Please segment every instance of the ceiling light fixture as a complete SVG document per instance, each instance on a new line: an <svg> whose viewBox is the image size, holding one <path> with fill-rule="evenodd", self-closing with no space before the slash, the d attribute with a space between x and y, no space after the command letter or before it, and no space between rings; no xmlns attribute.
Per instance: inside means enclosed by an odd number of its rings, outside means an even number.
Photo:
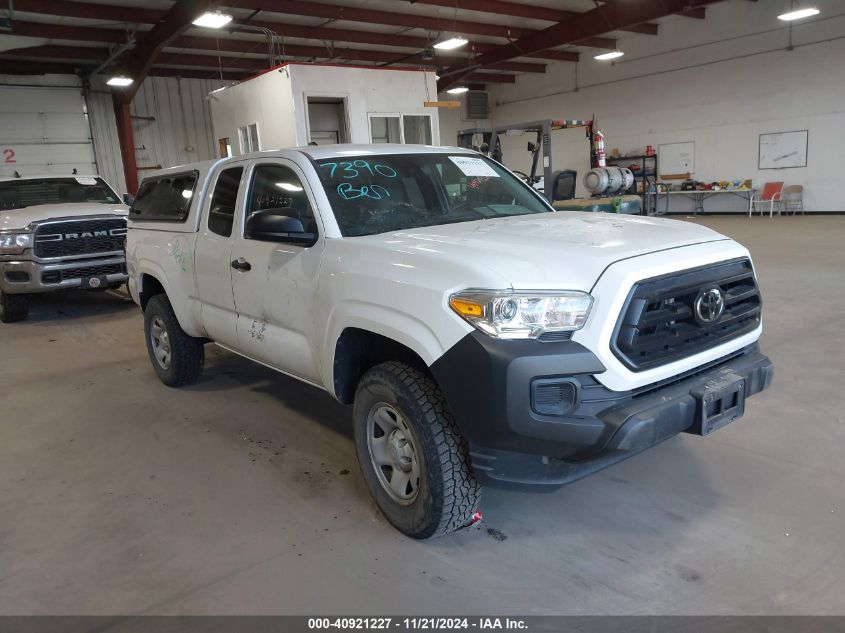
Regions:
<svg viewBox="0 0 845 633"><path fill-rule="evenodd" d="M441 41L434 44L434 48L442 50L451 50L462 47L468 43L467 39L460 36L456 36Z"/></svg>
<svg viewBox="0 0 845 633"><path fill-rule="evenodd" d="M819 14L820 12L816 7L806 7L804 8L796 9L782 14L778 16L778 19L784 21L792 21L814 16Z"/></svg>
<svg viewBox="0 0 845 633"><path fill-rule="evenodd" d="M130 85L133 83L133 79L129 77L121 75L117 75L112 77L107 81L107 85L121 87L125 87Z"/></svg>
<svg viewBox="0 0 845 633"><path fill-rule="evenodd" d="M469 88L464 86L460 86L458 87L452 88L447 90L446 92L450 94L460 94L468 92Z"/></svg>
<svg viewBox="0 0 845 633"><path fill-rule="evenodd" d="M608 60L616 59L624 55L623 51L616 50L608 52L599 54L594 56L594 59L603 61Z"/></svg>
<svg viewBox="0 0 845 633"><path fill-rule="evenodd" d="M193 23L195 26L218 29L231 22L233 18L232 15L225 14L218 10L219 11L208 11L203 14L194 20Z"/></svg>

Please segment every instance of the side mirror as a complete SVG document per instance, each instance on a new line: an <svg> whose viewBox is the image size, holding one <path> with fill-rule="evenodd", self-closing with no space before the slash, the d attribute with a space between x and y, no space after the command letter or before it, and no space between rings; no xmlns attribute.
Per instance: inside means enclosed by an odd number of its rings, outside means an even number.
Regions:
<svg viewBox="0 0 845 633"><path fill-rule="evenodd" d="M122 197L122 198L124 202L127 206L131 206L134 202L136 198L132 195L128 193L124 193Z"/></svg>
<svg viewBox="0 0 845 633"><path fill-rule="evenodd" d="M247 221L245 229L245 236L253 240L296 244L306 246L312 246L318 238L315 233L306 232L300 220L290 215L291 209L265 209L251 214Z"/></svg>

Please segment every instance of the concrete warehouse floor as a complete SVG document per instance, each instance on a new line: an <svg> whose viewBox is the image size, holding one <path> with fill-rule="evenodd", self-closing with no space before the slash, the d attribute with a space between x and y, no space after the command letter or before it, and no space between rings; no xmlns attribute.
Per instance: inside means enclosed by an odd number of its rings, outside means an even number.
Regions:
<svg viewBox="0 0 845 633"><path fill-rule="evenodd" d="M619 465L549 495L486 490L481 525L433 542L414 542L400 535L379 516L360 478L350 437L349 410L316 390L211 346L203 382L186 390L169 390L153 375L143 343L140 311L112 294L68 294L37 299L31 321L0 328L0 614L200 614L243 613L333 614L472 613L845 614L845 390L844 386L845 216L785 218L706 217L695 220L735 237L752 249L764 292L766 323L763 348L777 364L773 389L749 401L746 418L705 439L683 435Z"/></svg>

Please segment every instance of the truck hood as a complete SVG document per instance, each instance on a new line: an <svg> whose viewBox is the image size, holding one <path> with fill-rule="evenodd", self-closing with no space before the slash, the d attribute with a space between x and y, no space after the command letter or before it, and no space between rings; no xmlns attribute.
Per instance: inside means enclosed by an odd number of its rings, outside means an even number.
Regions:
<svg viewBox="0 0 845 633"><path fill-rule="evenodd" d="M462 265L483 266L516 289L567 289L589 291L607 267L617 261L650 253L703 243L730 239L708 228L687 222L650 217L566 211L562 212L451 224L357 238L379 243L381 247L404 257L406 264L425 265L415 255L444 257L453 260L455 273L459 276Z"/></svg>
<svg viewBox="0 0 845 633"><path fill-rule="evenodd" d="M38 205L9 210L0 210L0 230L13 230L25 229L30 223L35 222L61 218L69 218L98 215L117 215L128 216L128 206L117 204L83 203L73 203L71 204L58 204Z"/></svg>

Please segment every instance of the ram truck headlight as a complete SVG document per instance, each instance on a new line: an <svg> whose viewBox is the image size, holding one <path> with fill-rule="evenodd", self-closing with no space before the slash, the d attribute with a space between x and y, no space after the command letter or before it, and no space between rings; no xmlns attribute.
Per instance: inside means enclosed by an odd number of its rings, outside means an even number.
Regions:
<svg viewBox="0 0 845 633"><path fill-rule="evenodd" d="M545 333L577 330L584 326L593 301L591 295L578 291L538 291L532 292L477 290L467 290L451 295L449 306L459 315L476 328L493 337L504 339L535 339Z"/></svg>
<svg viewBox="0 0 845 633"><path fill-rule="evenodd" d="M14 255L23 253L25 249L33 247L34 241L34 234L28 233L0 232L0 254L10 254Z"/></svg>

